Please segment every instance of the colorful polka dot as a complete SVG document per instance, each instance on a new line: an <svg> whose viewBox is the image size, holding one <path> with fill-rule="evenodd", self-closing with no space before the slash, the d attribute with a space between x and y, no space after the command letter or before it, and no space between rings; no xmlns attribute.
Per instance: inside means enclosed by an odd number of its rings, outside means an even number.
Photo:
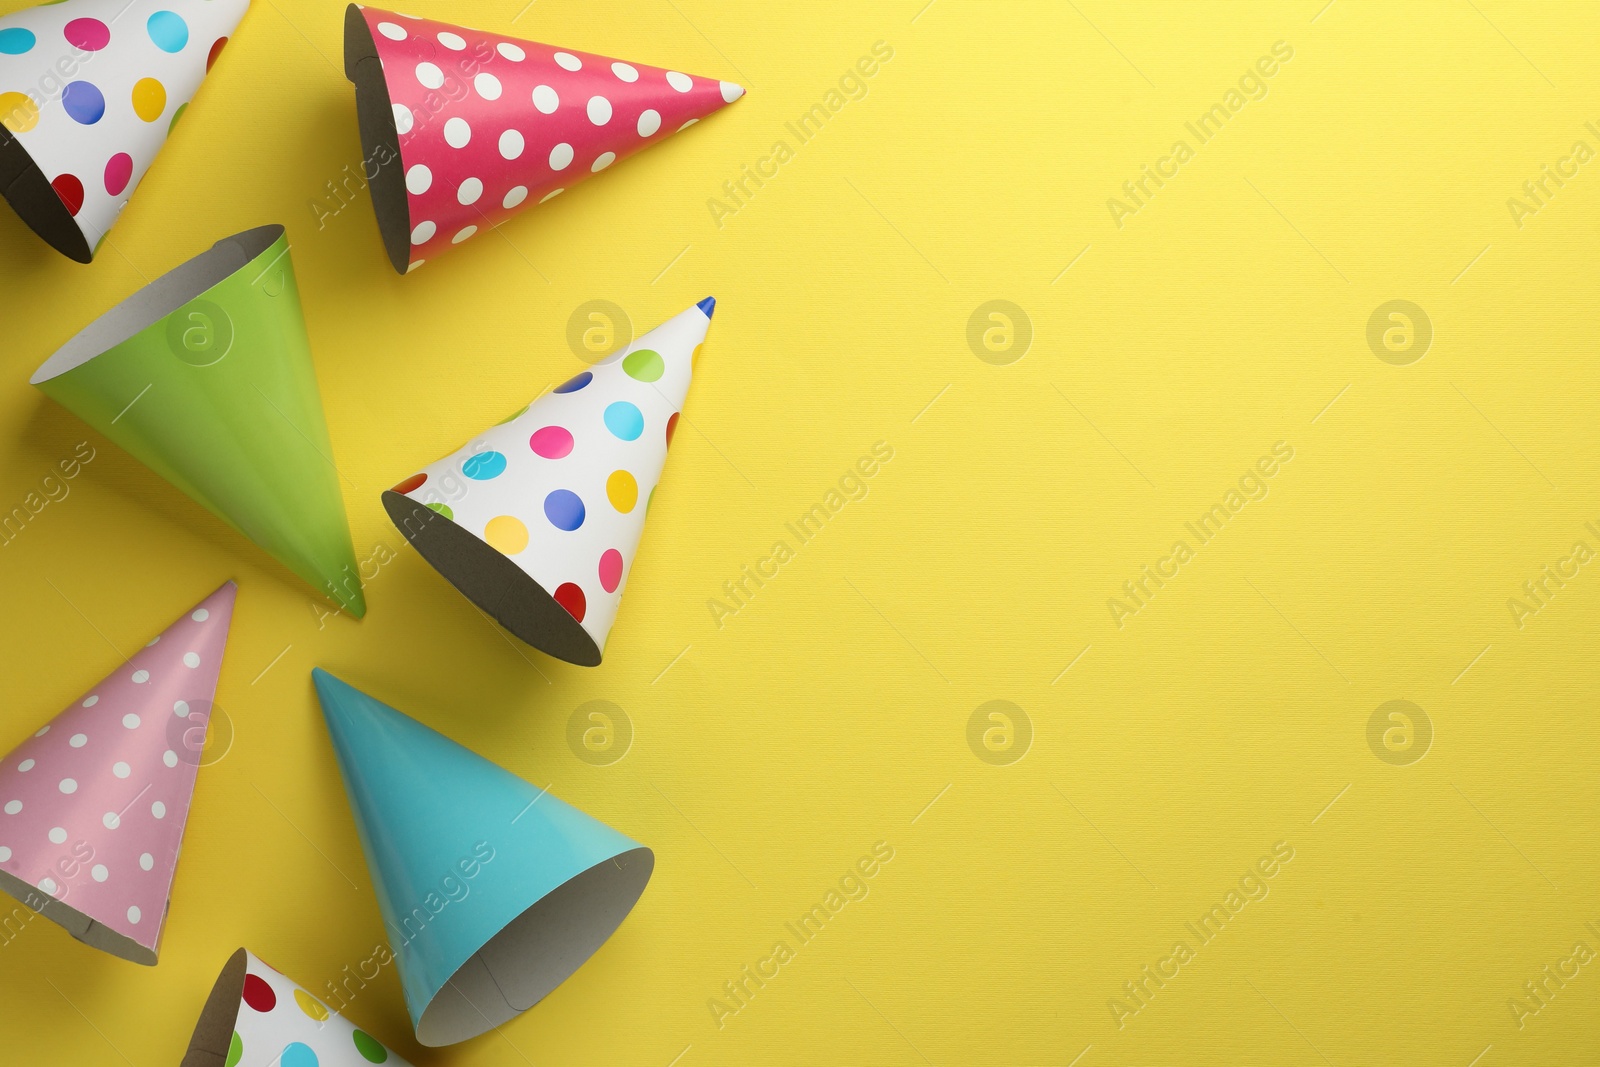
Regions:
<svg viewBox="0 0 1600 1067"><path fill-rule="evenodd" d="M615 470L608 478L606 484L607 497L617 512L625 514L631 512L637 502L638 494L638 484L633 475L625 470Z"/></svg>
<svg viewBox="0 0 1600 1067"><path fill-rule="evenodd" d="M567 611L577 621L581 623L586 615L586 599L582 590L578 585L569 582L561 585L555 590L553 597L559 605Z"/></svg>
<svg viewBox="0 0 1600 1067"><path fill-rule="evenodd" d="M294 996L297 1005L304 1014L313 1020L319 1022L326 1021L329 1017L329 1010L320 1002L302 989L295 989Z"/></svg>
<svg viewBox="0 0 1600 1067"><path fill-rule="evenodd" d="M561 459L570 454L574 445L573 435L565 427L551 425L544 427L534 432L530 438L530 446L534 453L546 459Z"/></svg>
<svg viewBox="0 0 1600 1067"><path fill-rule="evenodd" d="M665 371L665 364L658 352L648 349L641 349L630 353L624 357L622 364L624 371L635 380L648 383L658 381Z"/></svg>
<svg viewBox="0 0 1600 1067"><path fill-rule="evenodd" d="M105 110L105 99L100 89L91 82L81 80L69 83L63 90L61 99L64 111L75 121L84 125L91 125L97 122L103 117Z"/></svg>
<svg viewBox="0 0 1600 1067"><path fill-rule="evenodd" d="M623 570L623 558L620 552L613 548L605 551L601 556L598 567L598 575L602 588L608 593L614 593L620 584Z"/></svg>
<svg viewBox="0 0 1600 1067"><path fill-rule="evenodd" d="M188 102L183 102L174 111L173 115L169 123L168 132L170 134L186 111L188 106Z"/></svg>
<svg viewBox="0 0 1600 1067"><path fill-rule="evenodd" d="M231 1038L228 1052L225 1060L224 1067L236 1067L242 1059L244 1050L242 1039L236 1031Z"/></svg>
<svg viewBox="0 0 1600 1067"><path fill-rule="evenodd" d="M0 94L0 124L15 133L27 132L35 127L39 118L39 109L30 97L21 92L11 91Z"/></svg>
<svg viewBox="0 0 1600 1067"><path fill-rule="evenodd" d="M71 215L76 216L83 204L85 192L81 180L69 173L63 173L52 180L51 187Z"/></svg>
<svg viewBox="0 0 1600 1067"><path fill-rule="evenodd" d="M208 52L206 63L206 69L208 74L228 41L227 36L216 38Z"/></svg>
<svg viewBox="0 0 1600 1067"><path fill-rule="evenodd" d="M146 122L155 122L162 114L166 106L167 96L165 88L161 82L151 76L139 80L135 85L132 92L132 104L137 117Z"/></svg>
<svg viewBox="0 0 1600 1067"><path fill-rule="evenodd" d="M291 1043L285 1047L279 1058L279 1064L283 1067L319 1067L319 1060L316 1054L309 1046L297 1041Z"/></svg>
<svg viewBox="0 0 1600 1067"><path fill-rule="evenodd" d="M462 471L467 478L478 481L486 481L497 477L505 471L507 464L506 457L501 453L493 450L476 453L463 463Z"/></svg>
<svg viewBox="0 0 1600 1067"><path fill-rule="evenodd" d="M570 532L579 529L583 524L586 512L582 501L575 492L564 489L551 491L545 498L543 507L547 520L558 529Z"/></svg>
<svg viewBox="0 0 1600 1067"><path fill-rule="evenodd" d="M427 473L418 473L398 483L393 487L392 491L399 494L409 494L421 487L428 481Z"/></svg>
<svg viewBox="0 0 1600 1067"><path fill-rule="evenodd" d="M644 422L642 413L636 405L626 401L617 401L609 405L604 411L603 418L606 426L614 436L625 441L634 441L642 435Z"/></svg>
<svg viewBox="0 0 1600 1067"><path fill-rule="evenodd" d="M594 376L591 371L583 371L578 374L553 390L556 394L564 394L576 392L582 389L592 381Z"/></svg>
<svg viewBox="0 0 1600 1067"><path fill-rule="evenodd" d="M370 1063L379 1064L386 1062L389 1055L388 1051L383 1045L360 1029L355 1029L352 1034L352 1040L359 1054Z"/></svg>
<svg viewBox="0 0 1600 1067"><path fill-rule="evenodd" d="M0 54L13 55L23 54L31 50L36 42L36 36L30 31L21 27L12 27L0 31ZM73 24L69 23L67 28L70 29Z"/></svg>
<svg viewBox="0 0 1600 1067"><path fill-rule="evenodd" d="M63 35L67 42L77 48L89 51L97 51L104 48L110 41L110 30L107 24L96 18L83 17L71 20L63 27Z"/></svg>
<svg viewBox="0 0 1600 1067"><path fill-rule="evenodd" d="M526 525L517 518L505 514L492 519L486 524L483 540L504 555L514 555L521 552L528 546L529 534Z"/></svg>
<svg viewBox="0 0 1600 1067"><path fill-rule="evenodd" d="M107 162L104 173L104 183L107 193L113 196L121 194L127 187L132 176L133 162L130 154L118 152Z"/></svg>
<svg viewBox="0 0 1600 1067"><path fill-rule="evenodd" d="M504 425L516 420L531 407L531 403L525 405L515 413L500 421L497 425Z"/></svg>
<svg viewBox="0 0 1600 1067"><path fill-rule="evenodd" d="M185 47L189 38L189 30L186 22L176 13L169 10L154 12L147 21L146 28L152 42L161 50L170 53L177 53Z"/></svg>
<svg viewBox="0 0 1600 1067"><path fill-rule="evenodd" d="M448 505L441 502L435 502L425 505L446 519L453 521L454 517L453 510Z"/></svg>
<svg viewBox="0 0 1600 1067"><path fill-rule="evenodd" d="M679 420L679 413L675 412L668 419L665 432L666 445L670 446Z"/></svg>

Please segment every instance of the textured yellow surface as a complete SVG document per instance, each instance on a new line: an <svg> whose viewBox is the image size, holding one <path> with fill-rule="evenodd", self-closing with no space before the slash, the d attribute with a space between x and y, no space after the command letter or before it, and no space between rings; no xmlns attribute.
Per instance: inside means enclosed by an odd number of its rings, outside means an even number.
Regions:
<svg viewBox="0 0 1600 1067"><path fill-rule="evenodd" d="M551 998L497 1033L445 1051L415 1047L392 969L355 997L347 1013L420 1064L1438 1064L1580 1064L1600 1056L1600 926L1595 637L1600 615L1599 533L1593 279L1600 204L1593 8L1496 2L1181 5L938 0L774 4L705 0L408 2L414 12L747 83L750 96L685 134L401 279L386 264L365 192L336 213L325 184L361 160L336 4L259 0L92 267L67 263L0 210L0 279L7 307L0 409L0 505L9 508L86 437L100 456L0 552L5 697L0 742L7 749L227 576L241 586L219 697L233 724L232 750L201 773L160 966L147 971L90 951L42 921L0 947L0 1059L17 1063L174 1063L226 954L242 943L313 990L369 957L383 930L307 672L324 665L657 849L656 879L617 936ZM381 557L364 622L326 617L310 589L25 384L31 370L95 314L222 235L272 220L287 224L358 554ZM711 292L719 308L603 667L576 669L511 644L404 545L380 510L378 492L578 369L566 328L581 304L612 300L643 330ZM881 442L894 453L808 544L786 530ZM808 944L788 930L880 842L894 853ZM598 699L620 707L633 736L624 756L584 748L582 706ZM740 604L723 591L782 542L793 554ZM880 41L894 53L861 88L839 80ZM788 126L817 104L834 112L808 142ZM1216 504L1227 520L1209 541L1188 529ZM730 998L747 965L778 973ZM730 198L745 166L773 175ZM1222 932L1190 929L1217 906Z"/></svg>

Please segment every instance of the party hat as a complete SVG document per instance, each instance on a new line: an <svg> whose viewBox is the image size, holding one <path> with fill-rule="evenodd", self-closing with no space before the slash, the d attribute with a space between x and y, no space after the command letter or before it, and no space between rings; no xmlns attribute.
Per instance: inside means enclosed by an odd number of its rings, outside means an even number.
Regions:
<svg viewBox="0 0 1600 1067"><path fill-rule="evenodd" d="M231 620L237 586L230 580L4 758L0 776L0 889L22 900L87 944L136 963L154 966Z"/></svg>
<svg viewBox="0 0 1600 1067"><path fill-rule="evenodd" d="M485 431L466 446L384 492L382 500L392 520L428 562L468 598L522 640L554 656L586 667L599 664L690 382L694 356L705 337L715 300L708 298L634 341L628 348L562 384L508 420Z"/></svg>
<svg viewBox="0 0 1600 1067"><path fill-rule="evenodd" d="M0 17L0 190L26 224L59 251L77 261L87 263L146 172L247 9L249 0L59 0Z"/></svg>
<svg viewBox="0 0 1600 1067"><path fill-rule="evenodd" d="M411 1065L318 999L241 947L226 963L207 1000L180 1067L368 1067L372 1064L406 1067Z"/></svg>
<svg viewBox="0 0 1600 1067"><path fill-rule="evenodd" d="M81 331L37 370L30 381L358 617L366 610L284 231L274 224L236 234L142 288Z"/></svg>
<svg viewBox="0 0 1600 1067"><path fill-rule="evenodd" d="M419 1041L433 1047L473 1038L529 1009L580 967L616 930L643 892L655 864L652 851L416 721L317 668L313 674Z"/></svg>
<svg viewBox="0 0 1600 1067"><path fill-rule="evenodd" d="M739 85L449 24L350 4L345 17L345 70L356 91L358 122L372 177L370 185L384 244L395 269L403 273L529 205L545 202L579 181L705 117L743 95Z"/></svg>

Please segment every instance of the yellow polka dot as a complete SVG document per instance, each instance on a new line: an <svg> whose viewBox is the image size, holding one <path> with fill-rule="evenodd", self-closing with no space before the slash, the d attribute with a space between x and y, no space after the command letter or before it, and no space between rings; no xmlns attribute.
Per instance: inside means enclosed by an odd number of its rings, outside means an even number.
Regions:
<svg viewBox="0 0 1600 1067"><path fill-rule="evenodd" d="M609 476L606 485L608 498L616 510L621 513L629 513L637 503L638 486L634 477L626 470L616 470Z"/></svg>
<svg viewBox="0 0 1600 1067"><path fill-rule="evenodd" d="M0 94L0 123L13 132L19 133L29 131L35 127L39 118L39 109L32 99L22 93L13 91Z"/></svg>
<svg viewBox="0 0 1600 1067"><path fill-rule="evenodd" d="M329 1012L327 1008L304 990L296 989L295 994L296 1003L307 1016L318 1022L325 1021L329 1018Z"/></svg>
<svg viewBox="0 0 1600 1067"><path fill-rule="evenodd" d="M139 118L147 122L155 122L164 111L167 100L166 90L160 81L154 78L147 77L139 80L135 85L132 92L132 105Z"/></svg>
<svg viewBox="0 0 1600 1067"><path fill-rule="evenodd" d="M483 538L490 546L507 555L514 555L526 548L529 538L527 527L519 520L512 516L502 515L490 520L486 525Z"/></svg>

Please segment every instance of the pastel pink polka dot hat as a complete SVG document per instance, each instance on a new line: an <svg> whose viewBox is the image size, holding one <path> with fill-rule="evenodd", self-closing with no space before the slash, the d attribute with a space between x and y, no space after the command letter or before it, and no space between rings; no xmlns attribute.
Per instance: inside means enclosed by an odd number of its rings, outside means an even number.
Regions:
<svg viewBox="0 0 1600 1067"><path fill-rule="evenodd" d="M620 160L687 127L744 95L736 84L351 4L346 15L345 64L347 77L355 84L360 128L380 231L395 269L404 273L531 205L542 203Z"/></svg>
<svg viewBox="0 0 1600 1067"><path fill-rule="evenodd" d="M551 655L584 666L599 665L690 384L695 356L706 336L716 300L708 297L473 439L470 443L382 494L390 518L425 559L470 600L523 641Z"/></svg>
<svg viewBox="0 0 1600 1067"><path fill-rule="evenodd" d="M0 17L0 191L25 223L61 253L87 264L153 161L246 11L249 0L61 0Z"/></svg>
<svg viewBox="0 0 1600 1067"><path fill-rule="evenodd" d="M214 592L0 761L0 887L91 946L136 963L155 965L173 879L199 767L235 601L236 586L231 580Z"/></svg>

